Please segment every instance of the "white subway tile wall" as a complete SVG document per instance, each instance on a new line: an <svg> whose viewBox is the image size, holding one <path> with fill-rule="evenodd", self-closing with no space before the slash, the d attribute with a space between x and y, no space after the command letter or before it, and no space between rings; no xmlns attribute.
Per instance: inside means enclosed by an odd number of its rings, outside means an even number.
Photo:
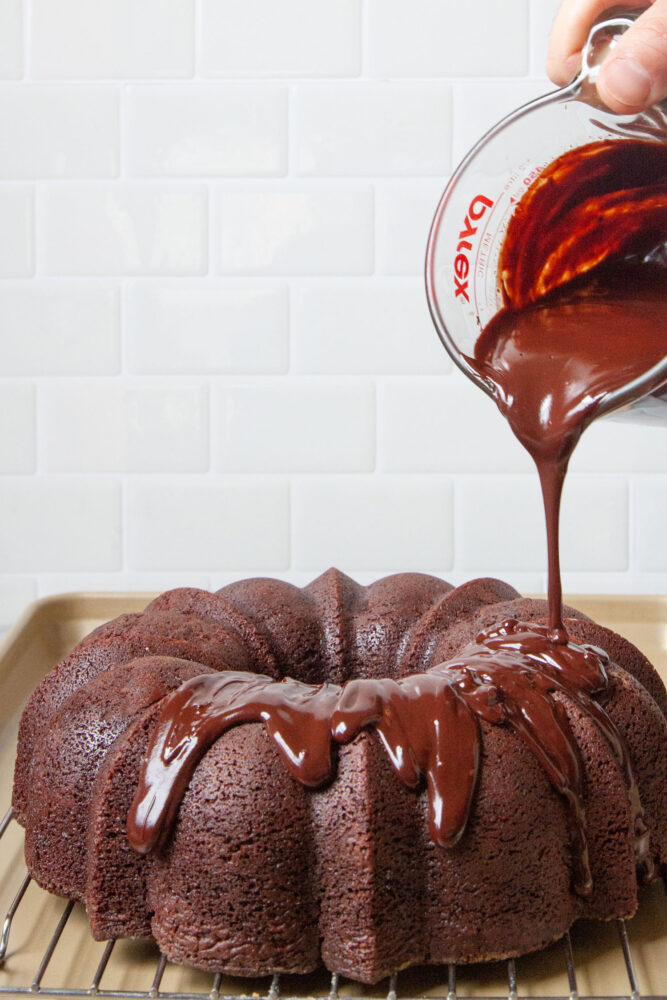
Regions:
<svg viewBox="0 0 667 1000"><path fill-rule="evenodd" d="M495 81L491 88L487 80L462 80L454 84L455 101L458 114L453 153L457 162L461 160L467 152L486 131L512 111L539 97L549 90L555 89L553 84L546 85L542 79L506 79Z"/></svg>
<svg viewBox="0 0 667 1000"><path fill-rule="evenodd" d="M121 485L102 478L46 476L39 475L19 477L4 477L0 494L0 548L3 572L23 574L28 573L106 570L121 570L122 563Z"/></svg>
<svg viewBox="0 0 667 1000"><path fill-rule="evenodd" d="M69 375L76 376L116 374L120 371L120 288L109 284L33 280L29 282L14 283L6 281L0 284L0 376L48 376Z"/></svg>
<svg viewBox="0 0 667 1000"><path fill-rule="evenodd" d="M23 71L23 5L22 0L0 0L0 21L2 28L0 35L0 80L7 80L20 78Z"/></svg>
<svg viewBox="0 0 667 1000"><path fill-rule="evenodd" d="M289 367L289 329L288 290L285 284L261 284L251 281L239 283L208 280L195 285L185 283L171 284L140 283L129 286L125 300L126 362L129 371L145 375L222 374L286 374Z"/></svg>
<svg viewBox="0 0 667 1000"><path fill-rule="evenodd" d="M451 481L438 477L349 476L302 479L294 483L292 489L292 511L293 563L295 568L318 573L322 565L341 565L352 572L372 567L387 573L397 568L428 572L446 570L453 568L453 487Z"/></svg>
<svg viewBox="0 0 667 1000"><path fill-rule="evenodd" d="M31 277L34 273L35 251L34 228L34 189L25 186L10 183L0 185L0 278L15 277Z"/></svg>
<svg viewBox="0 0 667 1000"><path fill-rule="evenodd" d="M90 275L195 275L205 273L207 266L207 193L205 187L168 184L160 186L142 182L91 183L80 185L65 183L45 187L40 210L41 264L46 274L59 276Z"/></svg>
<svg viewBox="0 0 667 1000"><path fill-rule="evenodd" d="M312 282L292 285L292 349L294 370L301 373L322 373L378 375L422 374L431 376L451 371L452 363L437 338L428 312L422 278L383 278L379 276L369 280Z"/></svg>
<svg viewBox="0 0 667 1000"><path fill-rule="evenodd" d="M292 106L294 129L295 170L299 174L313 176L329 175L344 176L368 175L375 176L444 176L451 169L451 90L449 86L383 83L337 84L299 86L295 88Z"/></svg>
<svg viewBox="0 0 667 1000"><path fill-rule="evenodd" d="M457 555L462 568L479 573L492 569L495 574L505 567L511 570L536 571L543 567L546 541L539 486L535 475L495 476L472 474L460 483L457 495L458 545ZM573 476L567 482L563 499L561 538L561 554L564 567L572 571L599 571L620 572L628 569L628 485L622 478Z"/></svg>
<svg viewBox="0 0 667 1000"><path fill-rule="evenodd" d="M532 472L533 468L530 458L502 421L494 404L461 375L454 376L444 393L441 381L432 379L427 382L397 380L385 383L379 387L378 423L380 430L378 444L378 462L380 471L395 472L475 473Z"/></svg>
<svg viewBox="0 0 667 1000"><path fill-rule="evenodd" d="M667 510L667 476L641 476L633 482L635 507L633 524L635 531L636 557L639 570L663 575L667 559L667 518L664 514Z"/></svg>
<svg viewBox="0 0 667 1000"><path fill-rule="evenodd" d="M442 193L443 182L441 178L396 181L388 180L376 184L376 270L381 274L402 275L422 275L424 271L425 241L436 206Z"/></svg>
<svg viewBox="0 0 667 1000"><path fill-rule="evenodd" d="M368 0L369 38L368 44L369 70L374 76L403 77L468 77L523 76L529 71L529 0L505 0L501 3L490 0L467 0L459 3L440 0Z"/></svg>
<svg viewBox="0 0 667 1000"><path fill-rule="evenodd" d="M428 316L422 278L426 236L439 195L456 162L489 125L516 106L552 88L543 72L547 40L559 0L44 0L0 0L0 627L38 595L77 589L161 590L173 585L217 587L248 573L282 576L301 584L333 563L367 583L384 572L423 569L459 583L477 573L501 574L526 591L545 588L545 546L537 482L528 460L488 400L453 370ZM566 589L663 593L667 588L667 451L664 430L605 421L589 430L574 460L565 498L563 556Z"/></svg>
<svg viewBox="0 0 667 1000"><path fill-rule="evenodd" d="M198 68L203 77L357 77L362 69L362 0L269 0L201 0L200 44L201 60Z"/></svg>
<svg viewBox="0 0 667 1000"><path fill-rule="evenodd" d="M256 573L266 570L288 570L290 563L290 535L289 524L290 502L288 482L278 477L191 477L181 482L159 477L148 481L142 478L127 485L127 567L132 570L155 571L198 571L247 569Z"/></svg>
<svg viewBox="0 0 667 1000"><path fill-rule="evenodd" d="M42 465L46 473L163 472L206 472L209 466L209 433L208 390L206 386L127 384L122 380L87 379L76 382L65 380L45 385L40 394L40 421L45 431L40 441Z"/></svg>
<svg viewBox="0 0 667 1000"><path fill-rule="evenodd" d="M31 473L35 472L36 434L35 401L36 393L34 384L17 382L3 384L1 389L2 397L2 419L0 423L0 474L13 473Z"/></svg>
<svg viewBox="0 0 667 1000"><path fill-rule="evenodd" d="M376 411L374 386L370 383L345 381L335 384L314 380L283 380L283 384L267 383L219 386L214 390L216 401L212 414L213 434L213 468L222 472L343 472L373 472L375 465L375 441Z"/></svg>
<svg viewBox="0 0 667 1000"><path fill-rule="evenodd" d="M218 83L211 85L140 85L127 87L124 141L126 148L128 174L141 177L178 176L285 176L287 169L287 88L268 85Z"/></svg>
<svg viewBox="0 0 667 1000"><path fill-rule="evenodd" d="M192 77L195 65L195 0L30 0L28 73L38 79L103 79Z"/></svg>
<svg viewBox="0 0 667 1000"><path fill-rule="evenodd" d="M348 183L340 186L325 182L292 182L285 180L281 185L227 186L218 191L213 237L218 246L216 269L226 275L370 275L374 269L374 200L372 187L367 184Z"/></svg>
<svg viewBox="0 0 667 1000"><path fill-rule="evenodd" d="M119 173L119 95L107 85L84 88L47 84L32 85L28 83L0 90L0 178L58 178L114 177Z"/></svg>

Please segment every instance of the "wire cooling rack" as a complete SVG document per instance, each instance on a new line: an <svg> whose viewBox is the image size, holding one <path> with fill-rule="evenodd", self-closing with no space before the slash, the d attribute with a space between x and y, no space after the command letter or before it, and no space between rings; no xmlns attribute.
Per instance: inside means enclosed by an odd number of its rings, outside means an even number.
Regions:
<svg viewBox="0 0 667 1000"><path fill-rule="evenodd" d="M123 989L112 984L108 969L117 941L107 941L88 987L44 985L43 980L59 949L64 949L63 934L73 912L78 905L73 901L66 901L32 978L20 985L3 982L3 969L8 956L12 929L32 881L31 876L26 871L6 913L0 934L0 994L8 996L36 995L66 997L94 997L181 1000L242 1000L247 997L263 1000L299 1000L316 995L324 1000L400 1000L421 995L412 988L401 990L401 978L408 973L395 974L377 987L364 987L346 980L333 972L323 988L313 994L308 977L283 977L278 973L263 981L264 990L257 990L255 980L248 991L230 992L229 983L220 973L208 977L207 988L192 992L169 991L161 988L169 963L165 956L156 952L155 965L150 987L143 990ZM580 997L577 985L577 972L573 945L569 932L562 940L562 971L566 972L569 992L550 996L523 992L518 981L516 962L512 959L506 960L506 993L493 997L485 995L484 1000L569 1000L667 1000L667 994L651 995L640 993L626 921L618 920L616 926L627 978L627 992L604 997ZM427 992L428 1000L471 1000L471 994L457 990L457 966L451 964L439 968L438 988L431 986ZM0 839L4 836L13 820L11 808L0 822ZM295 987L294 980L303 978L304 990Z"/></svg>

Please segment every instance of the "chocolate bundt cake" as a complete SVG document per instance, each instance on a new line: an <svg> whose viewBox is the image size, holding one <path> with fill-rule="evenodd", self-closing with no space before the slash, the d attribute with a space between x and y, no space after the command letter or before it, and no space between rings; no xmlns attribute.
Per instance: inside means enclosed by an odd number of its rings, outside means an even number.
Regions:
<svg viewBox="0 0 667 1000"><path fill-rule="evenodd" d="M542 947L564 933L576 918L629 916L637 906L638 884L667 871L667 694L655 670L630 642L566 608L569 643L554 644L545 626L546 603L523 598L509 585L486 578L455 588L432 576L409 573L385 578L366 588L332 569L303 589L270 579L244 580L214 593L180 588L159 596L140 614L127 614L94 630L39 684L22 717L14 786L14 814L25 828L26 861L33 876L47 890L84 902L95 938L153 937L170 960L207 970L254 976L276 971L309 972L319 964L369 984L410 963L469 962L514 955Z"/></svg>

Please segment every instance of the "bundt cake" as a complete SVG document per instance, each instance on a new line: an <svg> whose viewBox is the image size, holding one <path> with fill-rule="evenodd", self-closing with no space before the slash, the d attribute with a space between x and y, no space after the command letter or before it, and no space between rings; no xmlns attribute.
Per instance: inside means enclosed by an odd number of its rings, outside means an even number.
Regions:
<svg viewBox="0 0 667 1000"><path fill-rule="evenodd" d="M638 884L667 870L667 694L656 672L635 646L570 608L564 611L570 642L554 645L545 626L546 606L493 579L480 579L456 588L432 576L410 573L390 576L366 588L332 569L302 589L271 579L246 580L213 592L180 588L159 596L140 614L125 615L96 629L49 673L34 693L22 717L14 786L14 814L25 828L26 859L32 876L49 891L84 902L95 938L152 937L174 962L240 975L312 971L321 961L330 969L369 984L411 963L468 962L525 953L560 937L578 917L628 917L637 907Z"/></svg>

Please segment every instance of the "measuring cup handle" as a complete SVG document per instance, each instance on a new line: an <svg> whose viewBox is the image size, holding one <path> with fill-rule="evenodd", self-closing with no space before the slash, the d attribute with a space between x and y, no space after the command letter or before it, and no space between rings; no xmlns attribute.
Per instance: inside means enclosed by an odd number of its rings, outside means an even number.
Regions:
<svg viewBox="0 0 667 1000"><path fill-rule="evenodd" d="M606 57L614 47L621 36L634 22L643 11L636 9L632 10L622 7L614 7L602 14L593 25L582 52L582 65L577 81L581 88L581 98L588 103L601 108L605 108L599 97L595 86L598 73Z"/></svg>

